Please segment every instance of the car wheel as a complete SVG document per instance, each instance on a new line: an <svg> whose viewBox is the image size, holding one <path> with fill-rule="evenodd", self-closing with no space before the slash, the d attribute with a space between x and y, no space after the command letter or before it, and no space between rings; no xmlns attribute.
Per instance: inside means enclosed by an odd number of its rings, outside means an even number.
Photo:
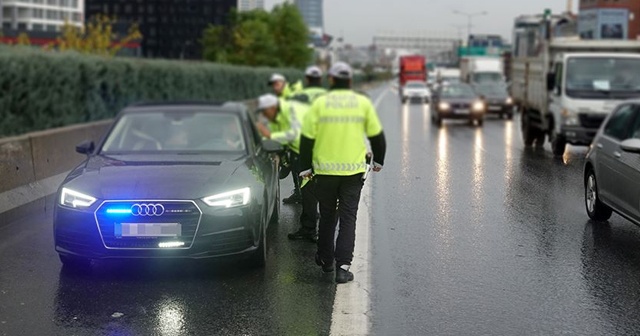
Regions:
<svg viewBox="0 0 640 336"><path fill-rule="evenodd" d="M432 119L433 124L439 127L443 126L442 125L442 119L437 116L434 116Z"/></svg>
<svg viewBox="0 0 640 336"><path fill-rule="evenodd" d="M476 122L477 126L482 127L484 122L484 120L482 119L477 119Z"/></svg>
<svg viewBox="0 0 640 336"><path fill-rule="evenodd" d="M91 260L86 258L79 257L59 254L59 258L62 263L65 270L78 271L90 271L91 267Z"/></svg>
<svg viewBox="0 0 640 336"><path fill-rule="evenodd" d="M506 116L508 120L512 120L513 118L513 112L510 112L509 114L508 112Z"/></svg>
<svg viewBox="0 0 640 336"><path fill-rule="evenodd" d="M408 99L402 98L401 102L402 100L402 104L404 104L408 101L406 100Z"/></svg>
<svg viewBox="0 0 640 336"><path fill-rule="evenodd" d="M529 124L528 119L528 118L525 114L528 112L524 111L523 112L522 123L521 127L522 131L523 140L526 147L531 147L538 137L538 133L540 133L540 131L536 128Z"/></svg>
<svg viewBox="0 0 640 336"><path fill-rule="evenodd" d="M566 138L560 135L556 135L551 143L552 149L553 154L556 156L561 156L564 154L566 147Z"/></svg>
<svg viewBox="0 0 640 336"><path fill-rule="evenodd" d="M607 221L611 217L612 213L612 209L600 201L598 192L597 183L595 173L592 169L589 170L585 184L585 204L588 216L595 221L602 222Z"/></svg>
<svg viewBox="0 0 640 336"><path fill-rule="evenodd" d="M262 268L266 265L267 251L267 236L266 231L264 225L261 228L261 232L260 241L257 249L253 253L250 257L249 262L250 266L254 268Z"/></svg>

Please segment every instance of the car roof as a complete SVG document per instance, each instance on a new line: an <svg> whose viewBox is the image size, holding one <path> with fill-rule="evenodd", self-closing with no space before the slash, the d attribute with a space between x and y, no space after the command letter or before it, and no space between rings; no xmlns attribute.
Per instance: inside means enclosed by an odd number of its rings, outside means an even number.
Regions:
<svg viewBox="0 0 640 336"><path fill-rule="evenodd" d="M126 114L142 112L156 111L160 110L165 111L178 111L207 110L213 112L219 112L234 113L242 115L246 115L248 110L245 104L238 102L222 102L200 101L165 101L161 102L140 102L132 104L124 108L119 114Z"/></svg>

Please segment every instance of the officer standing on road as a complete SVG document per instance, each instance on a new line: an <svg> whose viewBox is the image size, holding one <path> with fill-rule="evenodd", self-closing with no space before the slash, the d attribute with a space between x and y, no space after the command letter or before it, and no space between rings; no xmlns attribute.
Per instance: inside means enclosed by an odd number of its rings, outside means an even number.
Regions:
<svg viewBox="0 0 640 336"><path fill-rule="evenodd" d="M348 64L340 62L332 66L329 72L330 89L327 94L318 98L313 104L304 121L301 142L301 166L303 170L300 174L303 178L313 178L316 196L320 204L320 217L318 251L315 258L318 265L327 273L334 271L334 259L336 267L336 283L344 283L354 280L353 274L349 270L352 262L355 242L355 229L357 213L366 165L367 148L364 137L369 139L374 158L373 170L378 172L382 169L386 152L386 140L378 116L372 103L368 98L351 90L352 70ZM336 243L334 245L337 218L340 226Z"/></svg>
<svg viewBox="0 0 640 336"><path fill-rule="evenodd" d="M294 87L292 88L283 75L277 73L273 73L268 82L268 86L272 88L274 94L279 98L287 99L298 92L302 89L302 84L298 82L298 83L294 84Z"/></svg>
<svg viewBox="0 0 640 336"><path fill-rule="evenodd" d="M313 193L313 185L308 185L301 189L299 149L302 122L309 109L307 105L293 101L289 102L282 100L271 94L260 96L259 101L258 108L269 121L269 129L259 122L257 127L262 136L279 142L289 147L290 151L290 163L296 189L301 195L303 208L300 219L300 228L295 232L288 235L288 238L292 240L309 240L313 242L317 241L318 202Z"/></svg>
<svg viewBox="0 0 640 336"><path fill-rule="evenodd" d="M292 96L291 99L306 103L311 104L319 97L326 94L327 90L322 86L322 79L323 73L321 69L317 66L309 66L305 71L305 80L306 84L304 89Z"/></svg>

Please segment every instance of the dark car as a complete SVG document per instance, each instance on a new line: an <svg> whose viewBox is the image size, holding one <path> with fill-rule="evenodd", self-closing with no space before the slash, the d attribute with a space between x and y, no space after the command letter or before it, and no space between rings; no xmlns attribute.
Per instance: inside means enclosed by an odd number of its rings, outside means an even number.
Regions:
<svg viewBox="0 0 640 336"><path fill-rule="evenodd" d="M605 221L609 219L614 211L640 226L640 105L640 101L631 101L620 104L605 121L596 135L587 156L584 171L585 202L587 215L594 221Z"/></svg>
<svg viewBox="0 0 640 336"><path fill-rule="evenodd" d="M432 122L441 127L443 119L462 119L477 123L477 125L482 126L485 117L486 107L484 103L469 84L462 83L443 85L437 89L435 94L432 98L431 115Z"/></svg>
<svg viewBox="0 0 640 336"><path fill-rule="evenodd" d="M64 266L87 267L92 259L123 258L184 258L195 259L246 255L255 266L264 266L266 257L266 230L269 223L277 220L279 213L279 181L277 174L281 145L272 141L262 141L254 126L253 117L242 104L177 103L173 104L142 104L124 109L117 117L104 139L96 146L88 141L75 148L79 153L88 154L87 159L68 175L58 190L54 215L54 233L55 247Z"/></svg>
<svg viewBox="0 0 640 336"><path fill-rule="evenodd" d="M513 119L513 101L509 94L508 94L506 85L494 83L486 83L482 84L478 84L474 87L478 95L482 97L486 105L488 115L489 114L496 114L503 118L505 117L509 119Z"/></svg>

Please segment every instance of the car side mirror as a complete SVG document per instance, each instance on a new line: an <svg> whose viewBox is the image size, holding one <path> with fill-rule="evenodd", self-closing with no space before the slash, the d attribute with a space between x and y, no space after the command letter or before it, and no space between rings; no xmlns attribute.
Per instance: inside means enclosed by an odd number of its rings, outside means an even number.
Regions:
<svg viewBox="0 0 640 336"><path fill-rule="evenodd" d="M88 140L81 143L76 146L76 152L80 154L85 154L87 155L92 154L95 149L95 145L93 141Z"/></svg>
<svg viewBox="0 0 640 336"><path fill-rule="evenodd" d="M634 139L636 138L632 139L629 139L622 142L620 146L622 150L626 152L640 154L640 139Z"/></svg>
<svg viewBox="0 0 640 336"><path fill-rule="evenodd" d="M267 153L277 153L275 154L281 153L285 150L284 149L283 145L276 141L270 140L263 140L261 146L263 150Z"/></svg>

